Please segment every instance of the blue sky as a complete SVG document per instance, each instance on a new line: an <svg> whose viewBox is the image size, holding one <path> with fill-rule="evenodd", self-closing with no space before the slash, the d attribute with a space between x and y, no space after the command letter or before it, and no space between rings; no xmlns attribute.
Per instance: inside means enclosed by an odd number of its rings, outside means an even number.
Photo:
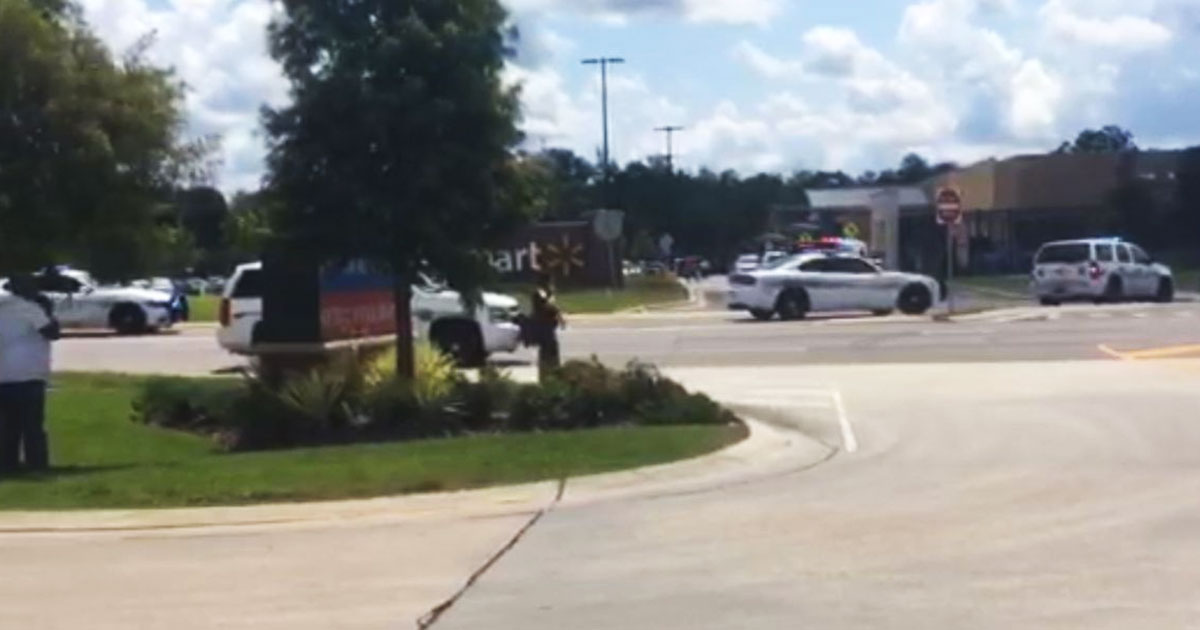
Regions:
<svg viewBox="0 0 1200 630"><path fill-rule="evenodd" d="M676 144L681 167L787 172L802 168L882 169L894 165L905 152L918 151L935 160L969 161L1052 148L1085 127L1116 122L1133 130L1143 146L1173 147L1200 143L1200 68L1193 63L1200 46L1200 0L679 0L506 0L522 36L518 57L509 65L509 80L523 84L524 125L531 147L562 146L592 157L601 143L597 70L578 64L584 56L621 55L629 62L615 70L610 85L613 157L623 162L662 152L663 140L652 128L666 124L687 125ZM174 67L190 86L187 104L191 131L221 135L223 164L218 185L228 191L255 187L262 173L262 143L255 114L262 103L286 103L286 85L264 51L263 31L275 8L266 0L82 0L88 16L113 47L124 48L148 31L159 35L151 57Z"/></svg>

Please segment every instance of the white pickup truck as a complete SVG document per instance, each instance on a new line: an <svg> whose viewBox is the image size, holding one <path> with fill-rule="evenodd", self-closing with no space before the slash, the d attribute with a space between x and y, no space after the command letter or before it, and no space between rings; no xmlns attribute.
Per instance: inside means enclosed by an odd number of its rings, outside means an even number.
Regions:
<svg viewBox="0 0 1200 630"><path fill-rule="evenodd" d="M516 351L521 342L521 331L518 322L520 308L516 298L485 292L482 303L472 315L464 309L458 293L428 281L413 287L412 309L414 337L428 339L466 366L479 366L493 353ZM261 262L240 265L225 285L219 314L220 324L217 336L220 345L233 354L254 355L255 329L262 319L264 279Z"/></svg>

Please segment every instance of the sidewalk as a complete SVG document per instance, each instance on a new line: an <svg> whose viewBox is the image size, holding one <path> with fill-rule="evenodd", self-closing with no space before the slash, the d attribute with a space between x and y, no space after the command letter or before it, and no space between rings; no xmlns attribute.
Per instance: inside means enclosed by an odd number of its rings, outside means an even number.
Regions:
<svg viewBox="0 0 1200 630"><path fill-rule="evenodd" d="M559 481L549 481L452 493L441 493L331 502L202 508L36 512L0 512L0 535L150 531L165 533L201 530L326 527L353 524L357 526L429 520L496 518L537 512L561 500L564 504L587 504L616 499L696 491L810 466L831 456L831 450L795 431L748 419L749 437L727 449L695 459L650 467Z"/></svg>

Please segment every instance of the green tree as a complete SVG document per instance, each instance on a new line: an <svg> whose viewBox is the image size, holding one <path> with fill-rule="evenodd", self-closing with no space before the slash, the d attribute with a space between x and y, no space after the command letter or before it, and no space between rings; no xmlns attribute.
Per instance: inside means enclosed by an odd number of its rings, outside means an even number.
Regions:
<svg viewBox="0 0 1200 630"><path fill-rule="evenodd" d="M1060 154L1073 153L1113 153L1138 150L1133 133L1115 125L1108 125L1098 129L1087 129L1081 132L1073 143L1065 142L1055 151Z"/></svg>
<svg viewBox="0 0 1200 630"><path fill-rule="evenodd" d="M260 259L272 234L271 225L271 216L275 205L269 195L261 192L253 193L240 192L235 194L230 204L229 212L225 216L223 230L227 240L227 264L231 266Z"/></svg>
<svg viewBox="0 0 1200 630"><path fill-rule="evenodd" d="M283 12L269 28L270 50L291 83L292 105L263 113L269 140L269 185L282 202L278 227L293 246L325 262L363 259L395 275L395 318L399 330L398 373L412 375L412 340L409 334L411 285L417 271L428 264L467 296L474 296L490 271L482 249L522 220L520 173L510 149L518 140L516 94L500 81L505 59L505 12L496 0L282 0Z"/></svg>
<svg viewBox="0 0 1200 630"><path fill-rule="evenodd" d="M0 0L0 274L58 262L86 265L101 278L120 278L142 273L155 263L160 244L156 210L178 182L204 179L205 157L212 142L183 142L182 86L169 71L148 65L143 54L151 42L145 39L118 61L82 20L77 6L60 0Z"/></svg>

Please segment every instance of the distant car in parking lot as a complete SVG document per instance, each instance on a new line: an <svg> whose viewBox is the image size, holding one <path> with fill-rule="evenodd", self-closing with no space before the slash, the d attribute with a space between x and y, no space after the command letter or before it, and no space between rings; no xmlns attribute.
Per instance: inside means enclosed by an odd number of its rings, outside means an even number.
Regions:
<svg viewBox="0 0 1200 630"><path fill-rule="evenodd" d="M1034 293L1043 305L1054 306L1070 300L1090 300L1098 302L1117 302L1127 299L1150 299L1161 302L1172 302L1175 294L1175 285L1172 270L1167 266L1157 262L1138 245L1115 238L1059 241L1046 244L1036 254L1031 283Z"/></svg>
<svg viewBox="0 0 1200 630"><path fill-rule="evenodd" d="M767 321L778 315L783 320L803 319L809 312L834 311L869 311L877 315L886 315L898 310L909 315L924 314L943 298L938 281L928 276L883 270L870 261L859 256L813 252L796 255L755 271L730 275L729 309L749 311L756 319Z"/></svg>

